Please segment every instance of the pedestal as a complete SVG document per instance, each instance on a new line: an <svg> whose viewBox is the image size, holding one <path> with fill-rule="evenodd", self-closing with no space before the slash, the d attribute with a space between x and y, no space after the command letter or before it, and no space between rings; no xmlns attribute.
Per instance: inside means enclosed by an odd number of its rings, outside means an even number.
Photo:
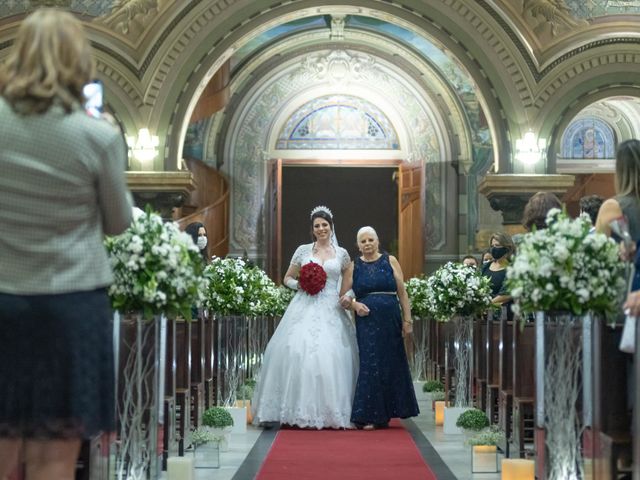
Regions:
<svg viewBox="0 0 640 480"><path fill-rule="evenodd" d="M562 480L572 478L583 478L583 465L580 451L582 418L580 418L576 406L580 397L582 382L583 345L582 340L584 318L574 316L565 312L536 312L535 324L536 336L535 382L536 386L535 413L535 446L537 454L536 477L540 480Z"/></svg>
<svg viewBox="0 0 640 480"><path fill-rule="evenodd" d="M167 320L163 315L146 321L141 315L120 316L117 312L114 316L114 338L115 356L118 366L116 371L117 391L117 422L118 448L116 452L115 478L157 478L161 472L162 450L162 426L164 422L164 392Z"/></svg>
<svg viewBox="0 0 640 480"><path fill-rule="evenodd" d="M471 447L471 473L494 473L498 472L498 453L497 446L483 445L476 445Z"/></svg>

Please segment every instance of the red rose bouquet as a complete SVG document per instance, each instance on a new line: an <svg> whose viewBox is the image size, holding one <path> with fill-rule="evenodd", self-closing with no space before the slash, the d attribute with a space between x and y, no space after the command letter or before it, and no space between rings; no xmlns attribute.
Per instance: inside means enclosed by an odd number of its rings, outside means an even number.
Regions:
<svg viewBox="0 0 640 480"><path fill-rule="evenodd" d="M301 289L310 295L315 295L321 291L325 286L327 278L327 274L321 265L311 262L302 266L300 270L298 280L299 288Z"/></svg>

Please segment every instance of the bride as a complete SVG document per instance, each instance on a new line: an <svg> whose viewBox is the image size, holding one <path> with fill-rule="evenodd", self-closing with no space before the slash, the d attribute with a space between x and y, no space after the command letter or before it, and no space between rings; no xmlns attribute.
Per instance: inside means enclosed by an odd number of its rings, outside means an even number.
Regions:
<svg viewBox="0 0 640 480"><path fill-rule="evenodd" d="M252 411L255 424L270 422L316 428L350 428L350 417L358 365L354 327L348 314L340 307L338 294L342 272L350 265L350 258L346 250L338 246L334 232L332 212L326 207L320 205L311 211L311 226L314 243L299 246L296 250L284 278L285 285L298 291L292 300L265 351L263 364L252 401ZM301 267L311 261L322 265L327 275L326 285L319 293L312 295L298 289L298 274Z"/></svg>

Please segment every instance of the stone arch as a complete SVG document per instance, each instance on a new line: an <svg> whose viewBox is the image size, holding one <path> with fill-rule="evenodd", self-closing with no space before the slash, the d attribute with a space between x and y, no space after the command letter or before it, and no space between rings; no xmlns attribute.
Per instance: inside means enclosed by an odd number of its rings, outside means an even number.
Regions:
<svg viewBox="0 0 640 480"><path fill-rule="evenodd" d="M626 96L633 97L640 99L640 85L622 85L618 83L608 85L594 89L579 96L572 98L570 103L565 103L562 110L554 117L555 121L550 121L545 124L542 130L549 140L548 163L548 170L551 174L556 172L556 158L560 148L559 144L562 134L574 118L583 110L590 105L610 97Z"/></svg>
<svg viewBox="0 0 640 480"><path fill-rule="evenodd" d="M177 93L178 101L167 101L166 106L172 108L170 113L165 111L158 117L170 119L165 126L170 139L167 143L171 145L169 157L178 157L190 112L202 89L215 70L230 56L231 52L245 36L258 29L265 28L269 21L277 23L288 14L318 14L318 12L330 12L332 8L350 8L375 14L400 19L417 31L435 38L457 57L461 64L465 65L478 85L478 90L483 97L482 103L492 130L497 151L496 157L505 158L501 151L508 147L506 140L505 116L502 112L498 93L508 90L499 78L499 86L492 86L490 76L483 69L478 61L451 32L425 13L392 4L375 5L379 10L374 11L364 5L370 5L370 2L361 2L363 6L343 7L328 6L318 7L307 7L310 2L301 2L278 6L273 9L259 9L261 2L255 2L256 11L252 11L247 7L245 21L240 21L230 30L217 36L212 31L206 38L213 47L197 60L197 65L191 72L181 91ZM438 20L442 19L453 28L458 18L446 19L449 12L447 7L447 12L439 12ZM469 39L470 44L478 39ZM434 9L428 9L432 14ZM496 71L501 69L496 65Z"/></svg>
<svg viewBox="0 0 640 480"><path fill-rule="evenodd" d="M348 81L348 90L343 86L327 87L321 74L311 68L336 52L325 49L295 57L282 64L277 71L271 72L268 80L248 86L245 92L238 95L239 101L229 113L230 117L225 130L223 155L225 159L223 169L231 180L232 215L230 250L259 255L262 226L259 221L266 184L266 167L264 159L270 158L279 128L293 110L310 99L329 93L344 93L362 88L362 94L388 116L406 147L394 153L395 157L409 161L420 161L431 166L431 174L428 181L434 195L444 204L444 166L449 157L451 141L438 110L433 108L431 101L415 82L394 71L394 66L384 60L353 50L340 51L341 57L359 63L356 76ZM433 208L431 221L439 232L444 229L443 209ZM385 93L388 98L386 102L381 100Z"/></svg>

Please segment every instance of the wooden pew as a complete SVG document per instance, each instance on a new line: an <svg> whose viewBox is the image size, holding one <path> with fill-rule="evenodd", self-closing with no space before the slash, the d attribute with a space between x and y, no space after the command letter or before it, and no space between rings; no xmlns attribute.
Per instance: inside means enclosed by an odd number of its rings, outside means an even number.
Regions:
<svg viewBox="0 0 640 480"><path fill-rule="evenodd" d="M427 371L427 380L438 380L437 370L438 358L438 338L437 334L438 328L438 322L433 318L430 317L427 319L429 327L429 347Z"/></svg>
<svg viewBox="0 0 640 480"><path fill-rule="evenodd" d="M190 382L191 395L190 409L191 423L194 428L199 428L202 424L202 418L204 410L205 400L204 382L205 378L205 322L203 317L200 312L197 318L191 320L191 384Z"/></svg>
<svg viewBox="0 0 640 480"><path fill-rule="evenodd" d="M514 330L513 321L508 321L506 315L502 315L500 320L499 329L500 333L499 352L499 401L498 414L499 420L498 424L505 433L507 440L507 451L509 444L509 440L511 436L511 424L513 396L513 328Z"/></svg>
<svg viewBox="0 0 640 480"><path fill-rule="evenodd" d="M445 381L445 352L448 347L446 331L447 333L447 323L440 322L436 322L436 336L435 334L436 342L435 379L441 381L444 385Z"/></svg>
<svg viewBox="0 0 640 480"><path fill-rule="evenodd" d="M165 374L164 418L163 435L163 452L162 467L165 471L168 457L177 455L179 450L178 432L176 418L176 323L173 321L168 321L167 326Z"/></svg>
<svg viewBox="0 0 640 480"><path fill-rule="evenodd" d="M601 319L594 319L593 350L593 429L591 437L593 448L593 465L594 479L617 479L619 474L624 473L619 470L619 462L623 457L630 458L632 453L631 416L628 403L628 383L632 367L630 355L621 352L618 348L623 326L619 324L612 328Z"/></svg>
<svg viewBox="0 0 640 480"><path fill-rule="evenodd" d="M496 314L488 317L486 329L487 346L485 350L486 356L487 381L486 390L486 401L485 412L492 423L498 423L498 406L500 373L499 366L500 321Z"/></svg>
<svg viewBox="0 0 640 480"><path fill-rule="evenodd" d="M475 404L476 408L486 411L487 379L487 317L484 316L474 322L474 349L475 391Z"/></svg>
<svg viewBox="0 0 640 480"><path fill-rule="evenodd" d="M175 412L177 427L177 432L179 439L179 455L184 455L184 449L191 445L191 432L192 428L191 419L191 363L192 359L191 350L191 322L181 319L175 320L176 332L176 393Z"/></svg>
<svg viewBox="0 0 640 480"><path fill-rule="evenodd" d="M438 372L444 385L445 397L445 401L449 405L455 404L455 372L454 365L455 351L453 343L454 333L454 326L452 322L439 322L440 347L438 365Z"/></svg>
<svg viewBox="0 0 640 480"><path fill-rule="evenodd" d="M527 323L521 328L520 322L516 319L512 325L512 392L513 396L512 419L512 437L518 456L525 457L526 444L533 444L534 426L534 402L535 388L534 384L535 372L535 328L534 323Z"/></svg>
<svg viewBox="0 0 640 480"><path fill-rule="evenodd" d="M216 369L215 364L215 354L214 350L215 338L215 329L214 318L209 314L203 316L205 324L204 364L204 393L205 409L215 406L215 382L214 378Z"/></svg>

